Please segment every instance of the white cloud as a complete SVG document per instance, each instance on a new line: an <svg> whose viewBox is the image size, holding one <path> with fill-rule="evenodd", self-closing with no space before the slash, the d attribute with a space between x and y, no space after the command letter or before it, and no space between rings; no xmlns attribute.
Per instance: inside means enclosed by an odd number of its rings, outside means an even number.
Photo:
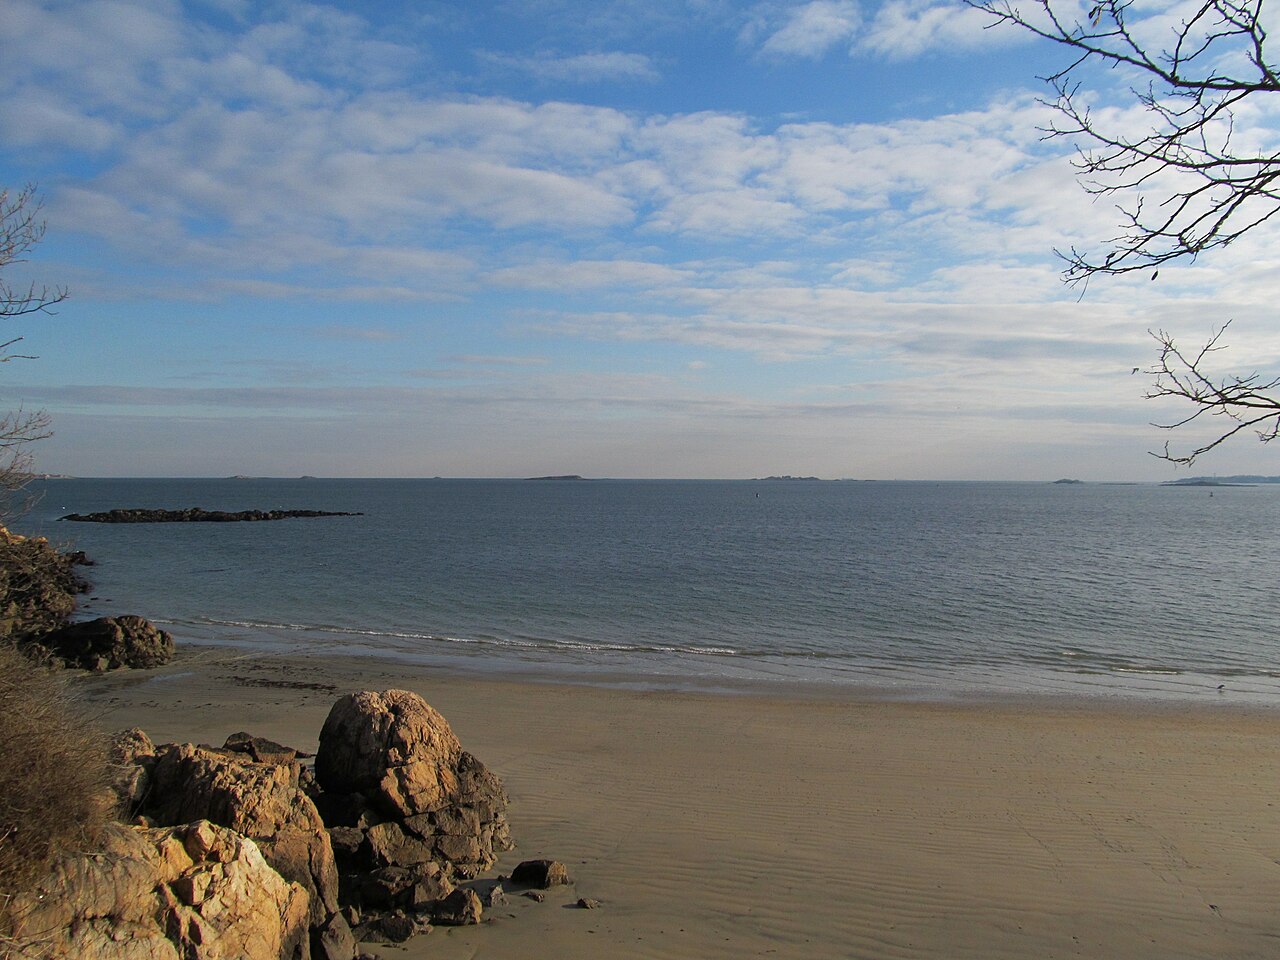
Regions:
<svg viewBox="0 0 1280 960"><path fill-rule="evenodd" d="M517 70L544 81L579 83L592 83L634 81L651 82L658 80L660 76L650 57L643 54L618 51L609 51L566 55L546 54L520 57L491 53L482 54L483 59L507 68Z"/></svg>
<svg viewBox="0 0 1280 960"><path fill-rule="evenodd" d="M877 8L875 14L858 37L856 48L891 58L910 58L932 51L952 52L1013 44L1030 39L1025 34L1007 30L989 29L990 17L960 2L937 2L933 0L889 0Z"/></svg>
<svg viewBox="0 0 1280 960"><path fill-rule="evenodd" d="M531 290L555 290L576 291L624 287L656 288L689 283L695 278L689 270L656 263L628 260L603 261L599 260L580 260L574 262L560 263L540 261L495 270L486 278L497 284Z"/></svg>
<svg viewBox="0 0 1280 960"><path fill-rule="evenodd" d="M592 403L603 421L621 411L791 421L838 418L874 405L864 383L877 383L875 401L923 418L929 406L971 404L972 417L1070 418L1098 399L1073 393L1080 380L1149 361L1148 318L1195 319L1188 287L1117 287L1080 307L1060 285L1048 250L1073 236L1107 236L1113 213L1084 201L1062 159L1068 145L1038 140L1045 108L1014 95L959 114L883 122L763 121L727 109L669 114L578 103L439 93L428 84L381 89L376 81L334 84L370 51L358 20L305 9L239 34L186 30L166 4L131 6L139 31L167 47L105 46L74 25L70 9L12 1L0 14L20 30L69 28L79 62L36 70L24 50L0 66L0 118L11 146L92 157L48 190L51 225L57 235L79 231L100 241L105 252L90 289L209 301L230 297L301 303L377 304L451 336L427 356L398 356L414 345L396 342L396 370L421 369L420 380L465 380L494 386L485 395L432 391L266 392L153 395L66 393L57 402L275 410L333 415L345 402L367 411L468 403L505 414L582 417ZM861 27L852 3L815 3L770 9L755 40L769 54L815 58L840 43L892 57L924 52L927 39L970 44L972 23L951 8L894 2ZM641 352L667 380L590 381L562 369L563 354L546 349L547 336L607 352L618 342L660 344ZM810 403L691 390L757 363L792 362L795 396L812 396L843 383L838 403ZM637 54L534 58L562 79L587 76L647 79L653 63ZM1215 278L1257 317L1276 293L1269 253L1252 247L1262 269ZM343 306L341 327L317 319L311 336L364 339L372 351L392 328ZM112 280L113 259L138 265L136 273ZM317 63L324 38L333 40L333 63ZM165 272L151 287L137 279L153 266ZM495 335L471 345L469 324Z"/></svg>
<svg viewBox="0 0 1280 960"><path fill-rule="evenodd" d="M747 35L767 33L759 47L760 53L770 56L783 57L820 58L833 46L847 43L856 33L861 21L858 4L852 0L812 0L808 2L787 8L781 11L764 11L748 30Z"/></svg>

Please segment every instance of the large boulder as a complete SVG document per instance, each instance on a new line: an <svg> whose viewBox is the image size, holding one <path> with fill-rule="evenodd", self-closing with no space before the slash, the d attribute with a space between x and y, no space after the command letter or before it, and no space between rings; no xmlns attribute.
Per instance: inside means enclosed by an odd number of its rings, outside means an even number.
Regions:
<svg viewBox="0 0 1280 960"><path fill-rule="evenodd" d="M74 956L105 960L309 960L308 895L299 885L288 882L269 866L253 842L228 829L203 821L167 829L129 828L119 824L108 826L101 852L62 858L39 888L14 900L10 913L15 922L8 948L21 960L63 960Z"/></svg>
<svg viewBox="0 0 1280 960"><path fill-rule="evenodd" d="M316 761L316 777L323 789L336 793L360 793L370 798L384 816L403 817L426 813L446 805L458 790L457 767L463 749L444 717L417 694L399 689L382 692L362 692L344 696L335 703L322 729Z"/></svg>
<svg viewBox="0 0 1280 960"><path fill-rule="evenodd" d="M495 851L511 848L506 818L507 797L499 779L461 745L446 720L417 694L400 690L348 694L335 703L321 731L315 765L320 807L340 861L343 901L366 911L407 910L420 914L449 917L452 922L478 922L480 904L456 897L444 906L458 879L472 879L495 862Z"/></svg>
<svg viewBox="0 0 1280 960"><path fill-rule="evenodd" d="M158 628L142 617L134 615L124 615L116 617L106 617L68 625L38 638L35 642L68 666L101 671L123 667L152 668L169 662L174 654L174 641L169 633Z"/></svg>

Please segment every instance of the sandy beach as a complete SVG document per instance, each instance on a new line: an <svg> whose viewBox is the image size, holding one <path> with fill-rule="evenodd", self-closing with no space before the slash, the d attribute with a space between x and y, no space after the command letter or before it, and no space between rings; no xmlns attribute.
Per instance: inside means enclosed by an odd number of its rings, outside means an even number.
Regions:
<svg viewBox="0 0 1280 960"><path fill-rule="evenodd" d="M440 929L401 946L372 947L386 958L792 957L801 958L1274 958L1280 943L1280 712L1044 700L955 704L878 702L863 697L670 693L453 676L391 662L180 646L177 660L163 669L73 677L70 688L103 729L141 726L155 739L216 743L242 729L312 751L330 704L345 691L398 687L416 691L444 713L463 743L504 780L512 800L509 816L518 848L499 862L499 872L530 856L566 862L576 883L540 903L514 896L476 928ZM602 901L598 911L573 907L580 895Z"/></svg>

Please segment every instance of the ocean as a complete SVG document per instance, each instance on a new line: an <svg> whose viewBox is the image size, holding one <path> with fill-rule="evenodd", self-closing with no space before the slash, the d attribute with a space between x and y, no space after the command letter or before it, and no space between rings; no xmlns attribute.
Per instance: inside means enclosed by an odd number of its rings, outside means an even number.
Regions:
<svg viewBox="0 0 1280 960"><path fill-rule="evenodd" d="M1051 695L1154 698L1256 704L1280 704L1280 557L1275 548L1280 486L1189 488L1136 485L965 482L186 479L60 479L37 483L38 502L12 526L86 552L96 561L82 616L141 613L186 641L260 649L344 653L436 664L443 670L495 672L579 682L703 690L846 688L891 698ZM313 509L363 512L363 516L261 522L115 525L58 522L59 516L122 507L186 508L229 509Z"/></svg>

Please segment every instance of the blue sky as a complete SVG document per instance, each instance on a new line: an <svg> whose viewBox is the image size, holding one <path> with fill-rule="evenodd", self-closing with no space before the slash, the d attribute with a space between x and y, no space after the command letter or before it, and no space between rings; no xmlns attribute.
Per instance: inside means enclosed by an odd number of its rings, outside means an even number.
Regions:
<svg viewBox="0 0 1280 960"><path fill-rule="evenodd" d="M1267 369L1280 352L1269 309L1280 291L1270 228L1195 266L1094 283L1084 296L1061 285L1053 248L1098 243L1117 229L1111 205L1091 202L1074 179L1068 142L1042 142L1041 76L1063 64L1063 54L1012 30L991 30L961 3L920 0L723 3L716 0L481 3L4 2L0 7L0 185L40 184L48 238L12 278L68 285L73 296L55 315L14 321L33 359L5 366L0 404L50 410L56 434L37 451L39 470L80 475L186 475L751 477L777 473L866 478L1165 479L1175 471L1147 454L1167 438L1149 424L1179 413L1142 399L1147 383L1131 371L1156 357L1147 329L1162 326L1193 342L1231 318L1233 349L1219 359L1233 370ZM1198 465L1195 472L1280 472L1275 451L1244 440ZM1091 94L1100 110L1127 111L1123 77L1111 72ZM1261 108L1239 118L1241 134L1272 140L1276 119ZM1177 4L1135 4L1155 24Z"/></svg>

